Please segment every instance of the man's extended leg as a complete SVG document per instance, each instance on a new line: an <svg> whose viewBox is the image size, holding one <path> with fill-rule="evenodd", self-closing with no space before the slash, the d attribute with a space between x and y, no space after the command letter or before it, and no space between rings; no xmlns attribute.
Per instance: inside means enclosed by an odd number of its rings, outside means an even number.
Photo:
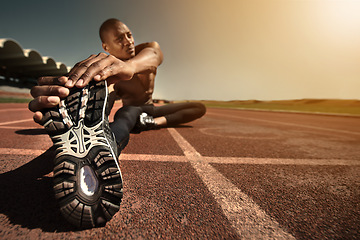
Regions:
<svg viewBox="0 0 360 240"><path fill-rule="evenodd" d="M117 161L118 155L115 139L111 131L105 109L108 97L106 82L91 82L83 90L75 87L70 90L69 96L62 100L58 107L43 112L44 117L42 124L50 136L56 149L56 154L54 162L54 192L62 214L70 223L82 228L96 227L105 225L119 209L122 196L122 178L119 166Z"/></svg>
<svg viewBox="0 0 360 240"><path fill-rule="evenodd" d="M110 127L115 136L117 143L119 151L123 150L127 144L129 139L129 134L135 125L137 120L139 116L142 112L142 110L140 107L130 106L124 106L117 111L114 117L114 122L110 123Z"/></svg>
<svg viewBox="0 0 360 240"><path fill-rule="evenodd" d="M143 111L155 118L155 123L157 120L160 126L173 126L184 123L188 123L201 117L206 113L206 108L203 104L199 103L190 102L188 103L181 103L169 104L162 106L145 105L140 107L144 110Z"/></svg>

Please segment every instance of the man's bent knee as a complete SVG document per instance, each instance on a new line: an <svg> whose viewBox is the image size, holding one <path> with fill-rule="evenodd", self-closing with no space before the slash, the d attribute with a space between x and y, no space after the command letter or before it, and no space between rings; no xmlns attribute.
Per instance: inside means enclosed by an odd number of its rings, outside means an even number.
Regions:
<svg viewBox="0 0 360 240"><path fill-rule="evenodd" d="M194 105L198 111L197 110L197 114L196 114L198 118L200 118L205 115L206 111L206 108L204 104L200 103L194 103Z"/></svg>

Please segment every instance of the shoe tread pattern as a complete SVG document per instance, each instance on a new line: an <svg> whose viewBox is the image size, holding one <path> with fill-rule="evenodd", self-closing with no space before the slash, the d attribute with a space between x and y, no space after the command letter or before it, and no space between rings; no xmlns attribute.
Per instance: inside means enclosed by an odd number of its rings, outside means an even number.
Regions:
<svg viewBox="0 0 360 240"><path fill-rule="evenodd" d="M92 162L90 163L99 179L100 184L101 194L93 199L89 198L80 194L79 185L76 184L77 178L77 173L80 169L72 159L68 160L68 158L60 160L54 169L54 188L55 196L59 203L61 212L68 221L79 228L89 228L102 226L113 217L114 214L119 211L121 201L123 194L123 188L121 176L112 156L110 152L106 150L102 150L94 149L97 153ZM82 201L78 201L80 197Z"/></svg>
<svg viewBox="0 0 360 240"><path fill-rule="evenodd" d="M61 155L55 158L54 177L54 184L53 189L62 214L70 223L80 228L89 228L102 226L106 224L120 208L120 203L123 195L122 191L123 185L120 171L110 145L114 141L113 136L108 124L108 118L103 116L104 112L104 106L107 102L106 84L104 82L96 83L89 83L84 120L82 120L80 114L83 105L82 100L83 90L75 88L71 89L69 96L63 100L67 114L61 112L59 107L51 109L43 113L44 117L42 123L55 144L61 145L64 141L59 139L68 133L66 141L71 141L71 144L78 144L70 130L79 125L80 120L84 122L83 140L85 144L92 141L88 136L90 131L89 128L97 126L100 122L104 122L100 126L102 129L100 137L108 139L105 144L91 147L85 158L78 158L76 154L70 155ZM99 183L98 191L91 198L82 193L79 183L80 168L86 165L91 166L91 169L94 171ZM63 118L69 118L73 124L70 127ZM57 153L62 152L58 148Z"/></svg>

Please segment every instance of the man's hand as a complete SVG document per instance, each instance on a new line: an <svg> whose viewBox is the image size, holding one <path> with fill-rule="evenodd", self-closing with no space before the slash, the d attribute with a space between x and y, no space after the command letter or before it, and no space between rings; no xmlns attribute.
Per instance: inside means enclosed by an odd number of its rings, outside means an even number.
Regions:
<svg viewBox="0 0 360 240"><path fill-rule="evenodd" d="M100 53L97 55L92 55L88 58L76 64L71 70L68 75L67 81L65 85L66 87L71 88L74 86L81 88L85 86L92 80L99 81L104 80L112 76L117 76L121 80L130 80L135 73L134 67L129 63L123 61L119 59L112 55L108 55L104 53Z"/></svg>
<svg viewBox="0 0 360 240"><path fill-rule="evenodd" d="M34 86L31 90L31 94L34 98L29 104L28 108L34 113L33 117L35 122L40 123L43 116L41 110L54 107L59 104L61 98L66 98L69 94L69 89L65 87L61 86L67 82L67 77L42 77L38 79L38 86Z"/></svg>

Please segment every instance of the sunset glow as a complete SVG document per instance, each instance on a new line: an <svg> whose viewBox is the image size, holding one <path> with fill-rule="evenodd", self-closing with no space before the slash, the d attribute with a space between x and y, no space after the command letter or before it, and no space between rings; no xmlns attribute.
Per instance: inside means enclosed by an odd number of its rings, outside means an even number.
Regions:
<svg viewBox="0 0 360 240"><path fill-rule="evenodd" d="M85 14L82 10L82 4L74 1L72 9L60 7L59 11L70 11L67 18L52 14L50 10L38 10L39 6L46 8L45 6L29 2L20 16L21 21L9 21L14 17L6 14L0 16L2 25L0 32L1 37L11 37L22 43L24 48L35 48L44 55L49 55L68 65L72 65L94 53L102 51L97 32L99 26L106 18L115 17L124 21L134 33L135 42L158 41L164 53L164 63L159 67L155 88L155 97L170 99L214 99L218 100L249 99L271 100L277 99L322 98L359 99L360 79L360 1L350 0L238 0L161 1L163 0L125 2L105 0L101 3L94 1L86 1L89 9ZM7 7L11 9L12 2Z"/></svg>

